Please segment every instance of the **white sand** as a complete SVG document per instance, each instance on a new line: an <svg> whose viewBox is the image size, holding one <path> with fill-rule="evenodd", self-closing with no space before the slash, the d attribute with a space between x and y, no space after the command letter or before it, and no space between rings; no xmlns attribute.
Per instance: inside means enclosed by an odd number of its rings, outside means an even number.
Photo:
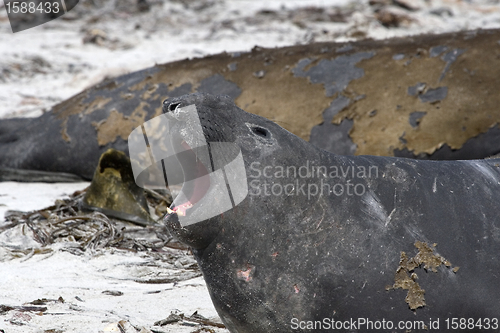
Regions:
<svg viewBox="0 0 500 333"><path fill-rule="evenodd" d="M9 333L43 332L52 329L64 332L75 332L88 333L116 329L116 324L121 320L128 321L137 328L152 327L154 322L167 318L171 311L179 311L188 316L196 311L203 316L213 320L218 320L217 314L212 305L202 277L196 278L176 284L146 284L134 282L133 279L163 273L168 270L146 256L117 251L113 254L108 251L104 254L93 257L82 257L59 251L53 255L36 255L27 260L17 259L6 262L0 262L0 304L12 306L17 306L43 298L56 300L60 297L64 298L64 303L52 301L43 306L49 309L43 313L12 311L0 316L0 328ZM166 332L192 332L195 328L181 325L168 325L163 327L155 326L155 330ZM107 296L103 291L119 291L124 294L120 296ZM228 332L225 330L216 328L216 332ZM11 322L16 322L23 325L16 325Z"/></svg>
<svg viewBox="0 0 500 333"><path fill-rule="evenodd" d="M94 1L107 5L100 11L108 13L105 19L100 19L96 12L76 20L59 19L20 33L12 34L3 5L0 0L0 118L38 116L55 104L110 76L115 76L161 63L222 52L250 50L254 45L272 47L319 41L342 41L356 37L383 38L423 33L435 33L480 28L500 28L500 6L498 0L416 0L406 1L419 8L412 12L396 7L390 9L410 17L409 22L397 28L386 28L379 23L367 1L331 0L215 0L211 1L193 0L175 1L160 1L147 13L129 13L131 8L115 9L112 1ZM12 260L8 248L16 244L30 248L38 245L20 234L0 235L0 305L18 306L42 298L56 299L62 297L66 303L49 302L47 313L11 311L0 315L0 328L8 332L41 332L52 329L56 332L82 332L119 331L115 323L124 319L139 328L152 326L154 322L166 318L174 308L189 316L195 311L208 318L217 317L202 278L191 279L175 286L171 284L150 285L133 282L134 278L147 274L160 274L170 269L146 256L115 251L107 251L98 256L76 256L56 249L51 255L43 254ZM35 184L7 182L0 184L0 226L6 209L30 210L43 208L62 196L84 188L88 184ZM295 23L285 18L287 11L308 6L318 6L334 10L333 6L341 6L346 22L316 22L305 16L295 16ZM101 29L108 39L101 45L82 43L85 33L91 29ZM166 332L193 332L197 328L175 324L156 329ZM102 295L103 290L120 290L123 296ZM273 15L254 15L263 9L276 11ZM75 17L78 7L65 16ZM217 328L215 332L228 332ZM141 265L150 262L150 267Z"/></svg>
<svg viewBox="0 0 500 333"><path fill-rule="evenodd" d="M374 17L374 7L368 6L368 1L328 0L296 0L292 1L262 0L220 0L204 1L213 4L202 10L196 10L204 2L200 0L183 0L192 5L187 8L175 0L152 6L151 12L131 14L110 8L113 1L102 2L107 4L106 18L91 24L89 19L98 15L86 15L82 19L68 21L61 18L40 26L14 34L10 30L5 9L0 7L0 117L38 116L53 105L100 81L107 76L114 76L166 62L222 52L250 50L255 45L271 47L318 41L343 41L353 36L379 38L424 33L433 33L480 28L500 27L500 10L499 1L419 0L406 0L421 9L413 12L397 8L392 8L414 20L397 28L385 28ZM287 10L315 5L331 9L340 5L347 21L342 23L314 22L309 16L295 17L296 23L270 15L253 16L260 10L273 10L284 16ZM85 30L102 29L110 41L101 46L83 43ZM8 68L11 72L2 74L2 70ZM80 4L66 16L71 16Z"/></svg>

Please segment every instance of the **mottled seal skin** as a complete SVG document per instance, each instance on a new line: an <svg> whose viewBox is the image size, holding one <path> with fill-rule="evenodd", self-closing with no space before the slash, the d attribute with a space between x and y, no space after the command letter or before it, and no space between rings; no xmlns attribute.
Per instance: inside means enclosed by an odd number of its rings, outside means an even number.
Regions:
<svg viewBox="0 0 500 333"><path fill-rule="evenodd" d="M425 35L383 40L367 40L343 43L319 43L272 49L254 48L251 52L214 55L200 59L184 60L156 66L104 81L55 106L41 117L28 120L0 120L0 167L69 172L91 179L101 154L109 148L126 151L127 139L132 129L161 113L161 99L196 92L229 95L239 107L274 121L293 133L321 148L342 155L374 155L410 157L422 159L464 159L483 158L500 152L497 143L500 139L500 116L498 112L500 84L499 51L500 30L480 30L436 35Z"/></svg>
<svg viewBox="0 0 500 333"><path fill-rule="evenodd" d="M424 161L392 157L362 156L340 156L319 149L268 120L241 110L228 97L216 97L206 94L193 94L165 101L165 113L190 105L196 105L207 142L235 142L241 149L246 169L249 194L238 206L217 216L182 228L175 212L163 218L167 228L179 241L191 246L206 281L213 302L222 320L231 332L315 332L330 331L325 326L310 330L305 326L308 321L348 321L363 318L372 321L393 321L394 328L382 331L405 332L396 326L401 321L423 321L428 329L435 328L430 321L439 319L440 330L446 330L446 318L473 318L497 322L500 316L500 286L498 282L500 243L500 159L461 161ZM306 165L336 167L346 174L314 173L285 177L278 172L292 166L298 168ZM338 331L375 331L369 327L351 326ZM313 195L312 184L324 184L324 193ZM325 183L332 186L332 192L327 191ZM264 194L266 182L270 195ZM279 194L279 188L289 192ZM472 331L482 331L477 326ZM364 168L366 173L357 173Z"/></svg>

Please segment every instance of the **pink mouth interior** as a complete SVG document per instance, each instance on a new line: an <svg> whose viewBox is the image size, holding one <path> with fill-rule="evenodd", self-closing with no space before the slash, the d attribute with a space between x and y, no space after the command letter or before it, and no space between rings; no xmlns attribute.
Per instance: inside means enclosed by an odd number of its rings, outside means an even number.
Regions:
<svg viewBox="0 0 500 333"><path fill-rule="evenodd" d="M199 201L201 200L208 190L210 185L210 180L209 173L207 169L196 156L194 152L188 144L184 140L181 144L185 150L191 152L192 163L196 163L196 167L195 170L196 176L190 178L194 179L194 187L192 191L192 194L188 196L188 201L180 204L176 204L171 210L179 215L184 216L186 215L186 211ZM184 190L185 190L184 184L180 191L185 194Z"/></svg>

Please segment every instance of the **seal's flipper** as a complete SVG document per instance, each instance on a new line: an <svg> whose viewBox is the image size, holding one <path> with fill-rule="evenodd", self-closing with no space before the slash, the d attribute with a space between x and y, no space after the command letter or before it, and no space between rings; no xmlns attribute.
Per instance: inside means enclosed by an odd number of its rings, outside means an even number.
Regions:
<svg viewBox="0 0 500 333"><path fill-rule="evenodd" d="M129 158L123 152L112 149L109 149L101 156L91 184L88 189L83 200L83 208L95 211L99 211L107 215L130 221L145 226L155 223L149 214L149 210L143 189L137 186L134 181L132 170Z"/></svg>
<svg viewBox="0 0 500 333"><path fill-rule="evenodd" d="M61 182L68 183L80 182L84 181L82 178L76 175L62 172L55 172L34 170L22 169L8 168L0 167L0 182L8 181L25 182L34 182L57 183Z"/></svg>

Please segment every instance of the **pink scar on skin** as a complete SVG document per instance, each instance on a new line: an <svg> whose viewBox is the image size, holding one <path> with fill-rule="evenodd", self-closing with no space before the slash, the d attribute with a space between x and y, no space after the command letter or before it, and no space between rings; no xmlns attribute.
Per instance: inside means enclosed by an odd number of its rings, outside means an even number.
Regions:
<svg viewBox="0 0 500 333"><path fill-rule="evenodd" d="M168 214L175 213L179 215L180 216L186 216L186 213L187 209L191 208L193 206L188 200L188 202L178 206L174 207L173 209L167 208L167 212Z"/></svg>
<svg viewBox="0 0 500 333"><path fill-rule="evenodd" d="M255 267L247 264L247 266L246 270L238 270L237 273L237 277L244 280L244 281L248 282L253 278L250 276L254 268Z"/></svg>
<svg viewBox="0 0 500 333"><path fill-rule="evenodd" d="M300 289L296 283L293 287L294 287L295 293L299 293Z"/></svg>

